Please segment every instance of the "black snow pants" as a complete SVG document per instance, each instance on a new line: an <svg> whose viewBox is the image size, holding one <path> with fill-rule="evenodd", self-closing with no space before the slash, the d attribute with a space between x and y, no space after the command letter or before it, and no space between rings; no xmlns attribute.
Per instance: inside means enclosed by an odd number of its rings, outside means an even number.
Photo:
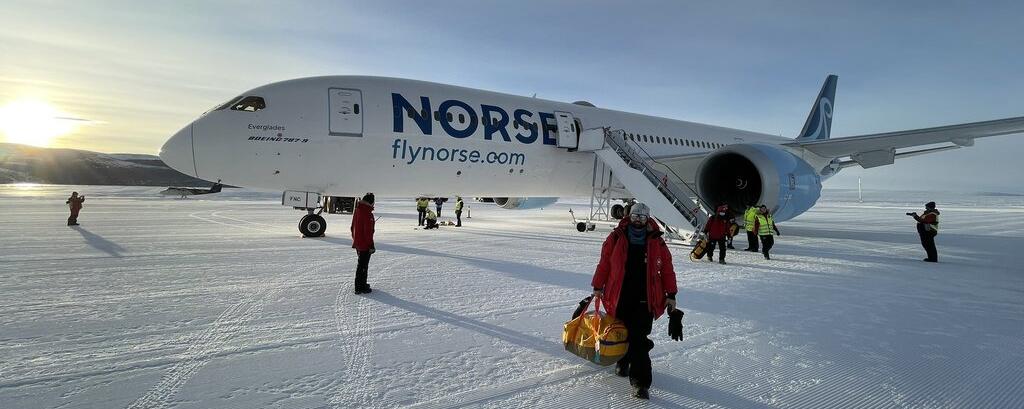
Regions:
<svg viewBox="0 0 1024 409"><path fill-rule="evenodd" d="M651 361L649 353L655 343L646 337L651 333L654 318L646 302L636 302L617 306L616 317L623 321L627 329L629 346L626 355L616 364L627 372L632 386L646 389L650 388L652 381L652 372Z"/></svg>
<svg viewBox="0 0 1024 409"><path fill-rule="evenodd" d="M425 222L426 213L426 209L425 208L421 209L418 208L418 225L420 226L424 226Z"/></svg>
<svg viewBox="0 0 1024 409"><path fill-rule="evenodd" d="M932 261L937 261L937 249L935 243L936 232L929 231L924 227L925 225L919 223L917 227L921 243L927 254L927 260Z"/></svg>
<svg viewBox="0 0 1024 409"><path fill-rule="evenodd" d="M709 239L708 250L707 248L706 257L710 260L714 260L714 253L716 244L720 251L719 256L719 261L724 261L726 254L726 237L721 239L715 240Z"/></svg>
<svg viewBox="0 0 1024 409"><path fill-rule="evenodd" d="M462 211L460 210L456 210L455 213L457 221L456 225L457 227L461 227L462 226L461 221L461 217Z"/></svg>
<svg viewBox="0 0 1024 409"><path fill-rule="evenodd" d="M755 252L759 250L758 235L753 231L747 231L748 245L747 250Z"/></svg>
<svg viewBox="0 0 1024 409"><path fill-rule="evenodd" d="M368 269L368 264L371 254L369 251L357 251L358 258L357 261L357 267L355 275L355 289L359 290L364 289L369 287L367 283Z"/></svg>
<svg viewBox="0 0 1024 409"><path fill-rule="evenodd" d="M770 253L769 255L770 250L773 246L774 242L774 236L770 235L761 235L760 238L762 246L761 252L766 259L770 259Z"/></svg>

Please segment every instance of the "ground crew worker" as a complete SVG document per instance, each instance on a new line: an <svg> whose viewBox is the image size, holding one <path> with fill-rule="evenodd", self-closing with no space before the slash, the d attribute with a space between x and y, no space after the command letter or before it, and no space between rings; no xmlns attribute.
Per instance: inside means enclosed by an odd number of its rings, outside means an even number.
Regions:
<svg viewBox="0 0 1024 409"><path fill-rule="evenodd" d="M353 242L352 246L357 252L357 266L355 276L355 294L363 294L373 292L367 282L369 257L376 251L373 239L375 222L373 215L374 193L366 193L361 200L357 201L353 214L350 230Z"/></svg>
<svg viewBox="0 0 1024 409"><path fill-rule="evenodd" d="M722 205L717 208L716 213L709 219L705 225L704 231L708 236L708 247L705 255L708 261L712 262L714 258L714 252L716 245L719 249L719 264L726 264L725 260L726 254L726 242L730 223L727 217L728 205Z"/></svg>
<svg viewBox="0 0 1024 409"><path fill-rule="evenodd" d="M457 219L456 227L462 227L461 220L461 216L464 205L463 199L459 195L456 198L455 210L455 214Z"/></svg>
<svg viewBox="0 0 1024 409"><path fill-rule="evenodd" d="M754 227L759 209L751 202L744 214L744 226L747 233L748 242L748 246L744 251L759 252L758 235Z"/></svg>
<svg viewBox="0 0 1024 409"><path fill-rule="evenodd" d="M917 222L917 230L919 234L921 243L926 252L927 256L923 261L928 262L937 262L937 249L934 241L938 232L939 218L940 213L935 207L935 202L928 202L925 206L926 209L920 217L916 212L906 214L912 216Z"/></svg>
<svg viewBox="0 0 1024 409"><path fill-rule="evenodd" d="M770 250L773 246L774 242L774 235L781 235L767 207L762 204L759 208L758 214L755 218L754 227L761 241L761 252L766 260L770 260Z"/></svg>
<svg viewBox="0 0 1024 409"><path fill-rule="evenodd" d="M78 192L73 192L71 196L65 202L69 205L70 213L67 223L68 226L76 226L80 224L77 221L78 216L81 209L85 200L85 195L79 196Z"/></svg>
<svg viewBox="0 0 1024 409"><path fill-rule="evenodd" d="M438 229L437 219L437 215L432 209L427 209L427 213L425 217L426 225L425 229Z"/></svg>
<svg viewBox="0 0 1024 409"><path fill-rule="evenodd" d="M425 221L425 217L427 208L429 203L428 199L424 197L419 197L416 202L417 203L418 219L418 226L423 226Z"/></svg>
<svg viewBox="0 0 1024 409"><path fill-rule="evenodd" d="M621 220L616 228L610 233L602 246L601 255L592 280L593 294L604 306L607 312L622 321L627 328L629 345L626 355L616 365L616 375L628 377L634 389L634 396L641 399L649 399L649 391L652 381L652 372L649 352L653 347L653 342L647 338L651 331L653 322L667 310L675 310L677 289L671 254L662 237L663 233L650 216L648 205L641 203L631 205L629 216Z"/></svg>

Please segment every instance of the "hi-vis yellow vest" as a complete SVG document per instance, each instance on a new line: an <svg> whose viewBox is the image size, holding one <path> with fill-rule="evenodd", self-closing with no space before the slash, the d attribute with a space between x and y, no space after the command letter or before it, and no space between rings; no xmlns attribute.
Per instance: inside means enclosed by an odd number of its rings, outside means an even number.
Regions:
<svg viewBox="0 0 1024 409"><path fill-rule="evenodd" d="M744 216L745 227L746 231L752 232L754 228L755 220L757 213L757 208L753 207L749 207L745 213Z"/></svg>
<svg viewBox="0 0 1024 409"><path fill-rule="evenodd" d="M759 226L758 235L763 236L770 236L775 234L772 227L774 224L773 218L769 215L758 215L756 216Z"/></svg>
<svg viewBox="0 0 1024 409"><path fill-rule="evenodd" d="M429 203L427 199L418 199L417 202L417 208L422 209L423 209L427 208Z"/></svg>

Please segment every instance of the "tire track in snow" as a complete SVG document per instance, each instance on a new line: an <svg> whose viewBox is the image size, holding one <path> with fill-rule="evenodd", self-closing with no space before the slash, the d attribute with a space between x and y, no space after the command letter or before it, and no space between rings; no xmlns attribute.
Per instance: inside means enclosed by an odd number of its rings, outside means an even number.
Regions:
<svg viewBox="0 0 1024 409"><path fill-rule="evenodd" d="M253 320L262 312L264 299L272 296L281 291L285 282L295 280L295 276L286 274L276 280L262 283L251 293L245 296L238 302L229 307L204 331L192 341L184 353L185 357L171 368L154 387L126 407L130 409L139 408L159 408L166 407L170 401L191 378L232 338L243 329L243 323ZM331 261L323 261L316 263L299 277L323 270Z"/></svg>

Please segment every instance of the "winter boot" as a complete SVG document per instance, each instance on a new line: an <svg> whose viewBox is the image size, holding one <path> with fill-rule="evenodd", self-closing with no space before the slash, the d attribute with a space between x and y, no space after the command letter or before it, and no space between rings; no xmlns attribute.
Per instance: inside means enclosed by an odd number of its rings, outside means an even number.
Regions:
<svg viewBox="0 0 1024 409"><path fill-rule="evenodd" d="M648 388L638 387L634 387L634 397L645 400L649 400L650 399L649 392Z"/></svg>
<svg viewBox="0 0 1024 409"><path fill-rule="evenodd" d="M617 363L616 366L615 370L615 374L620 377L628 377L629 370L629 366L620 364Z"/></svg>
<svg viewBox="0 0 1024 409"><path fill-rule="evenodd" d="M719 264L725 265L726 264L725 260L719 260Z"/></svg>

